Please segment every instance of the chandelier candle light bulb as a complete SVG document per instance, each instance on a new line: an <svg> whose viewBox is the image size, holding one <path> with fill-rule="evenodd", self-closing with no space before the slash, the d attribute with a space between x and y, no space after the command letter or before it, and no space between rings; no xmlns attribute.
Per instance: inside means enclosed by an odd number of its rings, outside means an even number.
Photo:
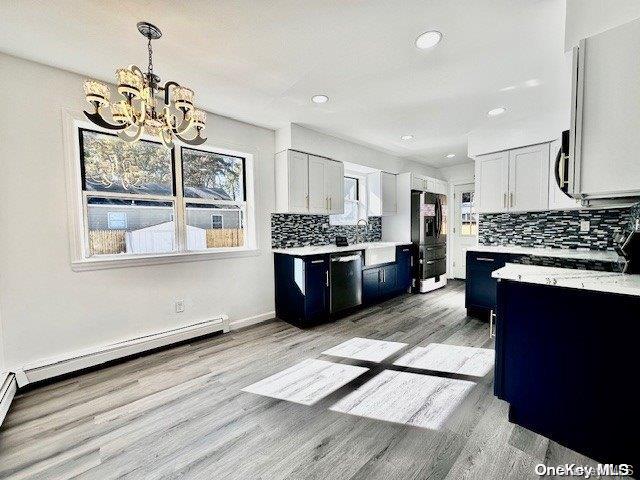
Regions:
<svg viewBox="0 0 640 480"><path fill-rule="evenodd" d="M194 91L170 80L161 86L160 79L153 71L152 50L151 41L159 38L162 34L159 28L147 22L138 22L138 31L148 39L149 65L146 73L134 65L116 70L117 92L123 99L111 103L109 87L103 83L93 80L84 81L84 89L86 100L94 106L94 112L84 112L88 119L104 129L117 131L119 137L129 142L135 142L140 139L143 132L158 137L166 147L173 148L175 138L183 143L194 146L203 144L206 140L201 134L206 125L206 112L194 108ZM196 131L192 138L186 138L183 134L190 131ZM106 119L102 111L109 111L111 119Z"/></svg>

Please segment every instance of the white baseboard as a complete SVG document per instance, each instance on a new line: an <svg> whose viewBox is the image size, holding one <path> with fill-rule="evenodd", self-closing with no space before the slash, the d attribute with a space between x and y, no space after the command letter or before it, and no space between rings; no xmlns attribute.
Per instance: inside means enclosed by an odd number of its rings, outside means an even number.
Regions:
<svg viewBox="0 0 640 480"><path fill-rule="evenodd" d="M17 390L17 382L14 374L9 372L0 372L0 424L1 426Z"/></svg>
<svg viewBox="0 0 640 480"><path fill-rule="evenodd" d="M230 330L235 330L263 322L271 319L275 317L275 311L270 311L261 314L237 320L230 323Z"/></svg>
<svg viewBox="0 0 640 480"><path fill-rule="evenodd" d="M227 315L224 315L216 318L163 331L102 346L78 351L58 357L43 360L24 365L21 370L16 372L17 386L22 387L30 383L39 381L54 377L146 351L219 331L228 332L230 327Z"/></svg>

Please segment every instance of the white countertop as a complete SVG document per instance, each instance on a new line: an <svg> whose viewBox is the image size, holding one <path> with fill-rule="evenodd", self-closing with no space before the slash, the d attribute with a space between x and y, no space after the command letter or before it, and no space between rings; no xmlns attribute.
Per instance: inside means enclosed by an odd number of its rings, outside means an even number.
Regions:
<svg viewBox="0 0 640 480"><path fill-rule="evenodd" d="M495 278L535 284L539 284L621 294L640 296L640 275L609 272L601 272L589 270L536 266L508 263L503 267L496 270L491 274Z"/></svg>
<svg viewBox="0 0 640 480"><path fill-rule="evenodd" d="M518 254L549 257L609 262L617 262L619 257L617 253L612 251L592 250L563 249L557 248L542 248L530 247L510 246L478 245L468 248L469 251L502 253L513 254Z"/></svg>
<svg viewBox="0 0 640 480"><path fill-rule="evenodd" d="M272 249L273 254L274 253L286 254L296 256L303 256L327 254L345 252L349 251L364 250L368 248L378 248L391 246L410 245L410 242L367 242L365 243L358 243L343 247L338 247L334 245L311 246L288 248Z"/></svg>

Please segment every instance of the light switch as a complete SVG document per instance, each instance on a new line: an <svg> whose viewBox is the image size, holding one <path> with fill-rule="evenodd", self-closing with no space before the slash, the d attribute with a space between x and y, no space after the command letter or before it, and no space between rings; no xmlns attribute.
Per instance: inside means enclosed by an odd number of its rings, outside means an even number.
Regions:
<svg viewBox="0 0 640 480"><path fill-rule="evenodd" d="M583 233L588 233L590 229L590 222L587 220L581 220L580 223L580 232Z"/></svg>

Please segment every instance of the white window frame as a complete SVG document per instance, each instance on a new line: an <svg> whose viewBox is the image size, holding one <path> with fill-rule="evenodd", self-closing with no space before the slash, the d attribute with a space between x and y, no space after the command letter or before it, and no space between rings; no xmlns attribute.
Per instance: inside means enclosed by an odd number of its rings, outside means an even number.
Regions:
<svg viewBox="0 0 640 480"><path fill-rule="evenodd" d="M85 192L82 188L79 133L81 128L106 133L113 133L98 127L87 120L81 112L63 110L62 114L65 156L65 163L67 190L68 221L70 236L70 257L71 268L75 271L79 271L207 260L260 255L255 217L254 170L254 158L258 152L251 153L249 148L238 149L236 145L215 145L207 143L194 148L215 153L244 158L246 203L244 221L245 235L245 244L241 247L226 247L196 251L186 250L186 203L182 193L182 177L179 146L176 146L176 160L173 167L175 171L176 191L173 197L106 192ZM176 236L176 251L167 253L145 254L122 254L89 256L86 196L103 198L112 197L120 199L172 201L174 206L173 218L177 221ZM142 139L156 141L153 137L143 135ZM198 203L189 198L188 203ZM216 200L217 205L224 202Z"/></svg>

